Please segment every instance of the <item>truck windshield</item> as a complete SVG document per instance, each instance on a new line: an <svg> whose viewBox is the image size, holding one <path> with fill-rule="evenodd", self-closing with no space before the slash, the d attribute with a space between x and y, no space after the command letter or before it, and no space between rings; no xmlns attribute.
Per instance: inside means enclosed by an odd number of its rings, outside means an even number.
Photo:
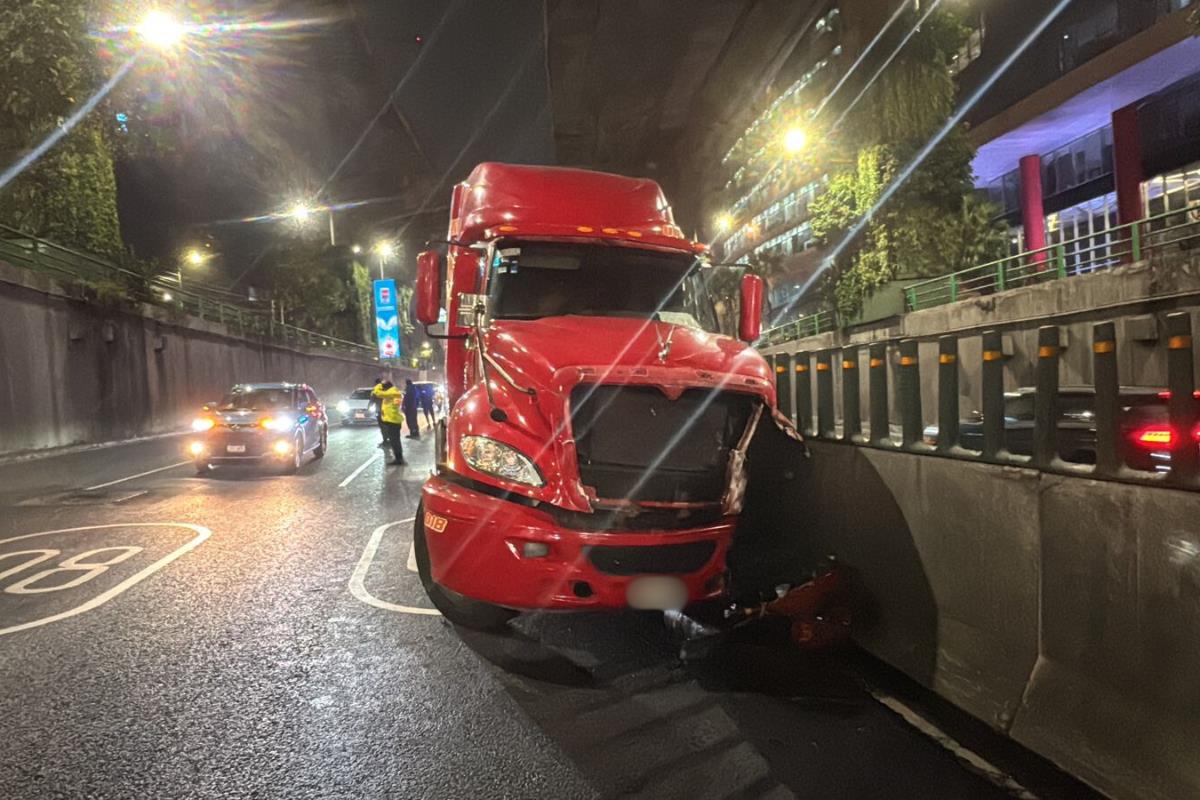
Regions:
<svg viewBox="0 0 1200 800"><path fill-rule="evenodd" d="M718 331L716 317L696 260L692 255L664 253L617 246L516 242L497 245L489 272L490 308L495 319L529 319L568 315L617 316L657 320L711 332Z"/></svg>

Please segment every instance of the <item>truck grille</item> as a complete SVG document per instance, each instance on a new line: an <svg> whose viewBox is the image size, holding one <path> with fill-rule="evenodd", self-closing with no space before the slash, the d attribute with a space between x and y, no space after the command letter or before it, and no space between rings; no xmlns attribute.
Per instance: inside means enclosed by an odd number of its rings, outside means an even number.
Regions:
<svg viewBox="0 0 1200 800"><path fill-rule="evenodd" d="M655 387L582 384L571 393L572 423L582 481L604 499L625 499L641 502L719 502L724 491L729 453L744 432L757 399L749 395L692 388L673 401Z"/></svg>
<svg viewBox="0 0 1200 800"><path fill-rule="evenodd" d="M626 576L644 574L680 574L698 571L711 559L715 549L715 543L710 541L699 541L681 544L658 546L594 546L587 548L587 556L591 564L601 572L612 575Z"/></svg>

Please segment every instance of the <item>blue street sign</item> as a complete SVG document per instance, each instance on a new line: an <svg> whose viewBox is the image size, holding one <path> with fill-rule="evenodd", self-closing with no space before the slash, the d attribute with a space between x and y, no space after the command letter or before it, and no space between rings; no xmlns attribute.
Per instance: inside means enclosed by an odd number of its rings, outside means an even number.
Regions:
<svg viewBox="0 0 1200 800"><path fill-rule="evenodd" d="M401 357L400 331L398 301L395 279L374 280L375 322L380 359L392 359Z"/></svg>

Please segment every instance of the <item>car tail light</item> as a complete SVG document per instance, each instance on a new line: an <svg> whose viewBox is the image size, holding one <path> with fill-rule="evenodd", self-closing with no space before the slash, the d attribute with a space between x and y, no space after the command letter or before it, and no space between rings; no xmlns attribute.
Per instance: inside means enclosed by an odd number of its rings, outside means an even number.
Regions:
<svg viewBox="0 0 1200 800"><path fill-rule="evenodd" d="M1159 398L1165 400L1169 400L1171 396L1171 392L1169 390L1165 391L1161 391L1157 394ZM1193 394L1196 399L1200 399L1200 390L1196 390Z"/></svg>
<svg viewBox="0 0 1200 800"><path fill-rule="evenodd" d="M1154 450L1170 449L1174 442L1174 430L1167 424L1154 424L1133 431L1133 441L1145 449ZM1200 423L1193 430L1193 438L1200 443Z"/></svg>

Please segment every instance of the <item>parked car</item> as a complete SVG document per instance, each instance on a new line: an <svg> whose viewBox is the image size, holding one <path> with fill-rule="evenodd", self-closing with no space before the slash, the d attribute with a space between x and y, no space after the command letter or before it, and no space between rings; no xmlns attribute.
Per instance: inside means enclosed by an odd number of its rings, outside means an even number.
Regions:
<svg viewBox="0 0 1200 800"><path fill-rule="evenodd" d="M1118 419L1119 431L1117 445L1119 458L1130 468L1151 471L1169 471L1171 455L1166 450L1171 442L1167 402L1171 395L1162 389L1150 387L1121 387ZM1058 402L1058 452L1063 461L1091 464L1096 462L1095 392L1093 387L1060 387ZM1032 455L1034 419L1035 391L1034 387L1023 387L1005 394L1005 449L1015 455ZM983 417L976 411L971 417L960 421L960 446L972 450L983 450ZM937 445L939 426L931 425L924 430L925 443ZM1200 429L1193 433L1200 441Z"/></svg>
<svg viewBox="0 0 1200 800"><path fill-rule="evenodd" d="M338 402L337 409L341 417L340 421L343 426L368 424L372 425L376 424L377 408L376 403L372 396L372 387L357 388L346 398Z"/></svg>
<svg viewBox="0 0 1200 800"><path fill-rule="evenodd" d="M192 424L193 434L186 446L199 474L205 474L213 466L277 464L289 473L299 469L304 457L310 453L316 458L324 457L328 447L328 421L324 407L308 385L288 383L264 383L236 385L220 402L207 404Z"/></svg>

